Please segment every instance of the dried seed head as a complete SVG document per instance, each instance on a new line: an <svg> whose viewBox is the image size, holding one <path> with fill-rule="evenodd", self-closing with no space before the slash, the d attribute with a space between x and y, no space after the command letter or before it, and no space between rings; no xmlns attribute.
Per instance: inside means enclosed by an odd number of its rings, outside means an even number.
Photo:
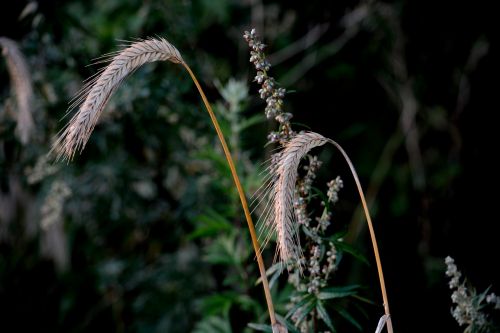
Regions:
<svg viewBox="0 0 500 333"><path fill-rule="evenodd" d="M5 37L0 37L0 48L2 49L2 53L6 60L8 72L11 78L13 90L16 97L16 101L18 109L17 116L17 122L16 133L23 144L27 144L32 136L34 129L34 123L32 115L32 112L34 96L32 84L32 80L27 62L24 56L20 50L16 42Z"/></svg>
<svg viewBox="0 0 500 333"><path fill-rule="evenodd" d="M162 38L151 38L132 43L124 50L114 53L102 61L98 62L110 61L109 65L101 70L100 74L88 83L77 96L70 107L70 111L80 105L78 112L74 115L69 123L55 143L52 149L56 154L57 158L72 159L77 151L81 152L84 148L98 120L101 113L111 96L116 90L125 77L146 63L158 61L170 61L174 63L184 63L184 62L178 50L166 40Z"/></svg>
<svg viewBox="0 0 500 333"><path fill-rule="evenodd" d="M279 153L278 158L269 169L271 173L269 189L267 195L270 202L268 211L264 213L264 225L260 228L265 232L276 232L277 238L277 250L283 263L291 261L301 266L300 256L302 252L300 248L297 225L297 217L294 208L294 202L297 198L295 189L297 178L297 172L301 159L312 149L328 142L327 139L319 134L311 132L300 132L284 145L283 149ZM265 236L269 238L269 234Z"/></svg>

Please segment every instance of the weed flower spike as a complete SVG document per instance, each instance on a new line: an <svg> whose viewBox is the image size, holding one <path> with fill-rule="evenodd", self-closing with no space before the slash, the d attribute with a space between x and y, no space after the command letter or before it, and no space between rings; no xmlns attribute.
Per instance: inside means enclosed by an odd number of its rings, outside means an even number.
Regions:
<svg viewBox="0 0 500 333"><path fill-rule="evenodd" d="M451 278L448 284L450 289L453 290L451 297L452 303L455 305L452 309L451 314L460 326L466 325L465 332L479 332L490 331L491 325L488 315L484 312L486 304L491 304L494 310L500 310L500 298L493 293L487 294L489 288L484 292L479 295L473 287L467 285L465 280L461 282L462 274L458 269L453 258L449 256L445 258L446 270L445 274Z"/></svg>
<svg viewBox="0 0 500 333"><path fill-rule="evenodd" d="M243 36L251 49L250 54L250 62L253 63L257 73L254 80L262 86L259 92L260 98L266 101L265 115L269 119L274 118L280 125L278 132L271 132L268 137L269 142L278 142L283 144L295 134L291 129L290 120L292 117L292 113L283 112L283 101L286 91L284 88L278 88L274 79L267 74L271 66L266 57L263 51L265 46L257 37L255 30L253 28L250 32L246 31Z"/></svg>

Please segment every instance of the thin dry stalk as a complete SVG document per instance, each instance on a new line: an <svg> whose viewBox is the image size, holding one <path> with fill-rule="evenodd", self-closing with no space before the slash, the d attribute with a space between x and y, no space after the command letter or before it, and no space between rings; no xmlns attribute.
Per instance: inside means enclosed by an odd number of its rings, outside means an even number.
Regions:
<svg viewBox="0 0 500 333"><path fill-rule="evenodd" d="M256 256L265 294L267 305L273 332L279 332L282 328L281 324L276 321L274 309L265 267L262 256L260 251L260 247L254 225L244 191L235 167L231 154L216 117L197 79L189 66L185 63L182 63L190 75L196 86L201 96L205 106L209 114L222 146L234 180L240 199L250 233L253 247L256 254Z"/></svg>
<svg viewBox="0 0 500 333"><path fill-rule="evenodd" d="M272 166L270 170L275 174L271 178L271 185L269 189L268 197L272 203L270 212L265 215L265 222L268 227L277 234L278 251L283 262L293 259L299 264L300 252L300 247L298 241L298 229L294 219L296 219L293 207L294 195L294 191L300 159L306 155L313 148L329 143L333 145L341 152L349 167L356 184L363 207L369 229L377 267L384 306L385 317L384 321L387 326L388 332L392 333L392 326L382 267L377 243L370 215L358 175L348 155L338 143L313 132L301 132L286 143L283 149L279 154L279 159L276 166Z"/></svg>
<svg viewBox="0 0 500 333"><path fill-rule="evenodd" d="M16 42L6 37L0 37L0 46L2 49L2 53L6 60L8 72L11 78L14 93L18 109L16 116L17 120L16 132L22 144L27 144L32 136L34 129L34 123L32 115L33 109L32 111L34 96L30 71L26 59L20 50Z"/></svg>
<svg viewBox="0 0 500 333"><path fill-rule="evenodd" d="M59 158L71 160L77 151L81 152L85 146L98 120L100 114L111 96L126 76L145 63L164 60L182 64L189 74L196 86L212 121L222 146L236 186L245 215L256 255L273 331L278 331L280 325L276 320L265 267L259 248L257 237L244 192L228 147L217 120L207 99L196 77L190 68L184 61L176 48L163 38L159 39L149 39L134 43L124 50L115 54L110 57L111 63L106 67L91 81L86 85L73 104L71 108L81 105L79 111L75 114L66 128L56 141L52 149Z"/></svg>
<svg viewBox="0 0 500 333"><path fill-rule="evenodd" d="M342 147L336 142L334 140L328 139L328 142L335 146L341 153L346 161L350 169L352 175L355 181L357 188L362 204L369 230L372 244L374 252L382 295L385 315L385 324L389 333L393 333L392 322L390 314L388 299L385 285L385 281L383 273L381 261L379 253L378 246L373 225L362 187L359 178L352 162Z"/></svg>

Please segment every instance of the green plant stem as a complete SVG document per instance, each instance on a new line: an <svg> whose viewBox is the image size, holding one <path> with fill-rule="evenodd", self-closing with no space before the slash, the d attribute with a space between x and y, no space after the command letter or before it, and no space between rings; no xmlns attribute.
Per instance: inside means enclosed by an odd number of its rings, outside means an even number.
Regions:
<svg viewBox="0 0 500 333"><path fill-rule="evenodd" d="M355 181L365 214L370 234L376 262L380 285L382 294L384 310L385 314L388 318L386 323L388 332L393 333L392 323L390 315L389 306L382 267L376 238L371 218L366 201L358 176L353 164L347 154L341 146L333 140L329 139L327 140L333 145L340 151L347 163Z"/></svg>
<svg viewBox="0 0 500 333"><path fill-rule="evenodd" d="M223 148L224 153L230 168L231 173L239 195L250 233L253 246L256 256L261 277L272 327L276 325L276 319L271 295L265 267L262 256L260 251L260 247L246 198L230 152L222 132L215 115L196 77L188 65L183 61L183 65L188 72L196 86L200 95L209 114Z"/></svg>

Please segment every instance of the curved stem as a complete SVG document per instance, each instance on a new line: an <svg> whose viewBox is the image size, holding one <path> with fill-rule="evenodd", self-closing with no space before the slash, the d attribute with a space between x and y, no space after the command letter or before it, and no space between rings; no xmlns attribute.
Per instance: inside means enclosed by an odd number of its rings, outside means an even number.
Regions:
<svg viewBox="0 0 500 333"><path fill-rule="evenodd" d="M255 229L248 206L246 198L231 155L220 127L211 107L196 77L188 65L184 61L182 64L188 72L196 86L213 123L224 152L226 158L229 165L234 182L237 188L240 199L244 212L250 233L253 246L255 252L262 281L266 300L272 326L276 325L276 318L268 281L262 256L259 250L260 248Z"/></svg>
<svg viewBox="0 0 500 333"><path fill-rule="evenodd" d="M383 301L384 311L387 318L386 325L387 323L387 329L389 333L393 332L392 324L390 315L389 306L385 285L385 283L377 242L371 218L366 201L357 173L352 162L342 147L336 142L334 140L328 139L328 141L333 145L340 151L347 163L355 181L362 204L365 214L370 234L374 252L382 295Z"/></svg>

